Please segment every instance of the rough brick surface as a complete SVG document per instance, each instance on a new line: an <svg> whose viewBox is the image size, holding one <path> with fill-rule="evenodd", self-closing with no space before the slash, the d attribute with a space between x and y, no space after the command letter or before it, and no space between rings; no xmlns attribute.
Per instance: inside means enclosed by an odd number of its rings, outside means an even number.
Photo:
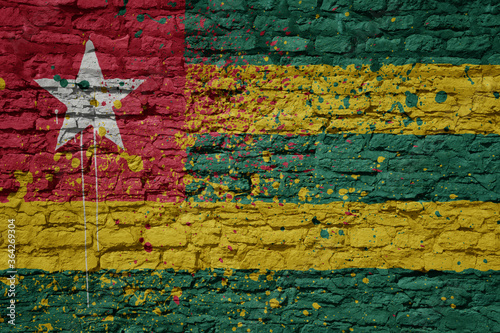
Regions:
<svg viewBox="0 0 500 333"><path fill-rule="evenodd" d="M186 332L378 332L500 332L500 80L500 6L493 1L385 0L209 0L180 1L146 0L0 0L0 270L0 331L10 331L4 311L7 305L8 219L16 219L16 266L19 270L17 331ZM76 79L85 74L104 75L94 82ZM87 309L85 271L88 267L90 305ZM122 142L108 125L115 120ZM60 141L60 132L70 135L67 141Z"/></svg>

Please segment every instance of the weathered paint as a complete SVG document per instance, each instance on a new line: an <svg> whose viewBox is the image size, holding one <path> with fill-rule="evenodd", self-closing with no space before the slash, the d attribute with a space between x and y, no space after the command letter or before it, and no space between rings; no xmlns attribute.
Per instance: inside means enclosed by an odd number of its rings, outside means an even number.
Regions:
<svg viewBox="0 0 500 333"><path fill-rule="evenodd" d="M470 268L481 270L500 270L499 203L456 200L452 202L409 202L391 201L380 204L369 204L358 202L336 202L322 205L256 202L250 205L243 205L230 202L208 203L186 202L180 203L104 201L99 203L99 253L97 249L95 223L87 223L88 264L90 270L103 269L129 270L138 268L188 270L192 272L210 268L260 269L279 270L328 270L344 268L403 268L417 270L449 270L460 271ZM0 218L6 219L10 216L16 215L17 267L51 271L70 270L85 270L85 261L81 254L84 248L83 216L81 202L62 203L46 202L24 202L21 198L2 205ZM0 269L7 269L8 252L3 250L0 254ZM88 216L95 214L95 203L87 202L86 209ZM1 239L7 239L7 224L0 224ZM327 230L329 238L322 237L322 230Z"/></svg>
<svg viewBox="0 0 500 333"><path fill-rule="evenodd" d="M274 134L365 133L385 133L427 135L434 134L493 133L500 134L499 106L494 93L500 90L500 85L496 78L500 73L500 66L487 65L451 66L447 64L431 64L385 65L373 72L367 65L360 68L325 65L291 66L266 65L230 66L222 68L215 65L188 65L186 81L187 108L188 112L186 118L188 130L198 133L217 132L231 133ZM465 74L465 68L470 68L468 74L477 83L472 85Z"/></svg>
<svg viewBox="0 0 500 333"><path fill-rule="evenodd" d="M207 269L193 274L168 270L131 270L119 272L102 270L90 274L91 308L86 308L85 285L85 272L71 271L49 273L42 270L19 270L16 327L9 328L8 332L48 331L95 332L145 331L150 332L281 332L375 332L380 331L413 332L420 330L438 332L464 331L471 332L497 332L500 328L497 296L500 285L499 271L430 272L426 273L397 269L358 269L352 268L333 271L274 271ZM6 272L2 271L1 293L6 291ZM0 313L0 327L5 327L8 317ZM0 305L4 310L7 305L5 299L0 299Z"/></svg>
<svg viewBox="0 0 500 333"><path fill-rule="evenodd" d="M196 201L233 201L245 204L258 201L275 202L305 202L316 204L337 201L361 201L369 203L377 203L390 200L447 201L458 199L476 201L500 202L500 185L497 181L500 175L500 135L449 134L424 136L384 134L330 134L308 135L225 135L213 133L195 136L196 141L193 147L188 148L185 168L193 178L186 177L186 193Z"/></svg>

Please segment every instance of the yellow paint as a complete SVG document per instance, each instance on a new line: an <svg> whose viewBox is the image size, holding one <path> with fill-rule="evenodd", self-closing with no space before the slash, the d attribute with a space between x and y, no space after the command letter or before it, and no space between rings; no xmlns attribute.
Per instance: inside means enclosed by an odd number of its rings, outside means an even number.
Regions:
<svg viewBox="0 0 500 333"><path fill-rule="evenodd" d="M104 137L106 134L106 128L101 126L101 127L98 128L98 132L99 136Z"/></svg>
<svg viewBox="0 0 500 333"><path fill-rule="evenodd" d="M0 90L4 90L6 86L5 80L2 78L0 78Z"/></svg>
<svg viewBox="0 0 500 333"><path fill-rule="evenodd" d="M381 204L368 204L356 202L336 202L323 205L299 204L257 203L236 208L236 204L223 202L211 203L99 202L99 243L101 251L97 252L95 223L87 223L89 269L106 269L127 270L140 268L186 270L193 272L201 269L216 268L225 269L225 277L232 273L232 269L285 270L329 270L352 267L363 268L403 268L417 270L450 270L459 271L469 268L481 270L500 270L500 224L500 203L459 201L449 202L403 202L391 201ZM74 260L83 255L84 241L82 227L83 219L81 201L63 203L51 202L23 202L28 182L33 180L30 174L16 173L21 187L18 193L9 195L9 202L0 204L0 214L7 216L15 215L20 222L16 230L16 239L32 239L29 246L20 246L16 253L17 268L43 269L48 271L71 270L85 270L84 260ZM153 251L148 253L136 245L140 236L153 245ZM8 252L0 252L0 269L7 269ZM95 202L86 202L86 216L95 216ZM327 240L319 235L327 224L330 236ZM5 232L7 226L0 223L0 233ZM151 223L151 229L144 232L145 223ZM120 220L125 226L116 227L115 220ZM320 225L312 224L313 216L320 221ZM354 216L345 215L346 211L355 211ZM33 223L36 217L41 217L41 222ZM441 218L436 216L435 211L440 211ZM32 247L39 250L35 253L31 252ZM180 296L181 290L174 289Z"/></svg>
<svg viewBox="0 0 500 333"><path fill-rule="evenodd" d="M114 321L114 317L115 316L109 315L105 317L102 321Z"/></svg>
<svg viewBox="0 0 500 333"><path fill-rule="evenodd" d="M378 164L379 163L382 163L385 159L385 157L381 156L380 155L377 159Z"/></svg>
<svg viewBox="0 0 500 333"><path fill-rule="evenodd" d="M80 166L80 159L76 158L73 158L71 162L71 164L72 168L76 168Z"/></svg>
<svg viewBox="0 0 500 333"><path fill-rule="evenodd" d="M179 287L175 287L173 288L172 289L170 294L173 298L173 296L181 297L182 295L182 289Z"/></svg>
<svg viewBox="0 0 500 333"><path fill-rule="evenodd" d="M38 328L39 331L44 331L44 327L47 331L55 330L54 329L50 323L45 323L47 324L39 324L37 328Z"/></svg>
<svg viewBox="0 0 500 333"><path fill-rule="evenodd" d="M305 316L308 316L309 314L310 313L306 310L304 310L303 313Z"/></svg>
<svg viewBox="0 0 500 333"><path fill-rule="evenodd" d="M272 308L276 308L280 307L280 304L278 300L274 298L270 300L269 303L271 307Z"/></svg>
<svg viewBox="0 0 500 333"><path fill-rule="evenodd" d="M313 308L317 310L321 308L321 307L318 303L314 303L312 304Z"/></svg>
<svg viewBox="0 0 500 333"><path fill-rule="evenodd" d="M98 107L100 103L94 98L90 100L90 105L95 106L93 107Z"/></svg>
<svg viewBox="0 0 500 333"><path fill-rule="evenodd" d="M500 65L467 65L470 69L465 76L465 65L455 66L432 64L417 64L413 69L411 64L398 66L385 64L378 72L372 72L367 65L358 70L352 65L344 69L339 66L320 65L302 66L283 66L273 65L218 68L214 65L190 64L188 68L186 85L187 111L187 128L198 133L220 132L225 133L291 134L321 134L326 127L326 133L383 133L423 135L443 133L461 134L466 133L500 133L500 108L492 92L500 90L500 82L496 79L500 74ZM223 89L234 92L225 97L220 97L214 102L208 100L208 92L214 89ZM406 91L417 94L418 102L417 107L406 107ZM434 99L438 91L445 91L448 95L445 102L439 103ZM350 90L366 89L370 97L362 93L354 96ZM405 125L403 121L409 117L414 120L419 118L424 122L420 125L414 121ZM346 96L350 96L350 107L340 109ZM404 106L405 114L398 111L397 102ZM397 111L386 112L394 107ZM222 112L212 112L213 108ZM476 83L470 84L469 78ZM369 126L376 126L373 131Z"/></svg>
<svg viewBox="0 0 500 333"><path fill-rule="evenodd" d="M366 284L370 283L369 282L369 279L365 277L366 278L363 278L362 282Z"/></svg>
<svg viewBox="0 0 500 333"><path fill-rule="evenodd" d="M113 103L113 104L116 109L120 109L122 106L122 104L120 100L115 100Z"/></svg>
<svg viewBox="0 0 500 333"><path fill-rule="evenodd" d="M132 172L138 172L142 170L143 170L143 161L140 155L129 155L128 153L124 152L119 154L120 157L125 159L129 168Z"/></svg>

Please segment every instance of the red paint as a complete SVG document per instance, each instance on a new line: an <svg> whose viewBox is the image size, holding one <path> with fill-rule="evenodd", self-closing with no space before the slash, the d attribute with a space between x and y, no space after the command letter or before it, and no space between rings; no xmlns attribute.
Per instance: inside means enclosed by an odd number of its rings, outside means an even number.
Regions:
<svg viewBox="0 0 500 333"><path fill-rule="evenodd" d="M153 248L152 246L149 242L146 242L144 245L144 250L149 253L150 251L151 253Z"/></svg>
<svg viewBox="0 0 500 333"><path fill-rule="evenodd" d="M175 295L173 297L174 302L178 305L180 304L179 299L179 297Z"/></svg>
<svg viewBox="0 0 500 333"><path fill-rule="evenodd" d="M9 25L9 32L22 38L0 38L0 49L5 54L0 71L0 76L6 81L6 89L0 91L0 100L9 100L9 106L2 109L3 116L0 128L5 129L3 139L4 145L10 142L19 148L17 154L1 156L2 168L0 202L6 202L8 194L18 191L19 185L13 174L17 170L33 173L33 183L28 184L24 200L65 202L82 200L81 185L75 181L81 177L80 168L71 168L72 158L80 158L79 136L62 146L60 152L72 152L67 160L63 154L56 162L54 158L57 137L67 111L65 105L35 83L33 79L60 77L71 82L77 76L85 48L83 43L90 38L94 44L99 64L105 78L138 79L146 80L139 88L122 100L122 107L114 110L126 153L142 158L144 169L138 172L130 170L125 159L108 158L123 153L111 140L97 136L97 159L99 179L99 201L151 201L172 202L185 196L182 182L185 151L176 143L175 134L183 130L185 122L185 99L182 95L185 84L184 49L184 27L177 19L168 19L164 25L147 18L141 23L136 16L144 13L144 8L130 4L125 15L116 15L124 1L111 1L105 7L93 6L90 10L82 9L76 17L73 6L58 6L12 2L2 6L10 12L9 21L22 23ZM175 9L156 1L148 5L148 12L154 19L183 16L184 1L180 0ZM86 201L95 201L95 167L94 156L84 156ZM92 127L88 127L83 136L84 150L88 151L93 139ZM140 38L133 37L138 30L143 30ZM173 153L164 157L161 150ZM54 181L47 181L46 176L53 176ZM79 1L83 6L87 2Z"/></svg>

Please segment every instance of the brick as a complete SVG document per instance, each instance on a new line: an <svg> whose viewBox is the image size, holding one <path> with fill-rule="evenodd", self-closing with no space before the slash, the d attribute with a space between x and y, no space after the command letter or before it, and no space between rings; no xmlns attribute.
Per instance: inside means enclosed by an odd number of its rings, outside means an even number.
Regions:
<svg viewBox="0 0 500 333"><path fill-rule="evenodd" d="M399 50L401 47L401 40L399 39L374 38L373 38L369 39L366 43L365 50L368 52L390 52Z"/></svg>
<svg viewBox="0 0 500 333"><path fill-rule="evenodd" d="M354 11L380 11L385 9L386 7L386 0L354 0L353 5L353 7L352 7Z"/></svg>
<svg viewBox="0 0 500 333"><path fill-rule="evenodd" d="M429 29L444 29L463 30L469 28L471 24L469 16L456 14L454 15L433 15L429 17L425 20L424 26Z"/></svg>
<svg viewBox="0 0 500 333"><path fill-rule="evenodd" d="M434 52L443 48L444 42L439 38L426 35L412 35L405 39L405 49L411 51Z"/></svg>
<svg viewBox="0 0 500 333"><path fill-rule="evenodd" d="M496 15L488 14L484 14L480 16L478 20L478 24L482 26L491 27L499 26L500 24L500 19L498 14Z"/></svg>
<svg viewBox="0 0 500 333"><path fill-rule="evenodd" d="M486 36L481 36L477 37L469 37L453 38L448 41L446 49L450 51L465 52L483 52L491 47L491 42L490 37Z"/></svg>
<svg viewBox="0 0 500 333"><path fill-rule="evenodd" d="M297 37L275 37L270 45L270 50L276 50L293 52L297 52L306 50L309 44L309 40L303 38Z"/></svg>
<svg viewBox="0 0 500 333"><path fill-rule="evenodd" d="M352 44L349 37L341 35L343 36L329 37L317 37L315 44L315 49L320 52L335 53L340 54L348 52L351 50Z"/></svg>
<svg viewBox="0 0 500 333"><path fill-rule="evenodd" d="M298 27L301 32L313 34L311 35L315 36L336 36L340 30L341 22L342 21L329 18L321 17L315 20L311 20L306 18L297 20Z"/></svg>
<svg viewBox="0 0 500 333"><path fill-rule="evenodd" d="M380 29L390 31L404 30L411 29L411 28L414 24L414 17L411 15L405 15L401 16L395 16L391 17L389 16L385 17L380 20Z"/></svg>
<svg viewBox="0 0 500 333"><path fill-rule="evenodd" d="M294 11L297 10L307 12L313 11L317 6L317 0L303 0L299 1L293 0L287 0L289 8L290 11Z"/></svg>

